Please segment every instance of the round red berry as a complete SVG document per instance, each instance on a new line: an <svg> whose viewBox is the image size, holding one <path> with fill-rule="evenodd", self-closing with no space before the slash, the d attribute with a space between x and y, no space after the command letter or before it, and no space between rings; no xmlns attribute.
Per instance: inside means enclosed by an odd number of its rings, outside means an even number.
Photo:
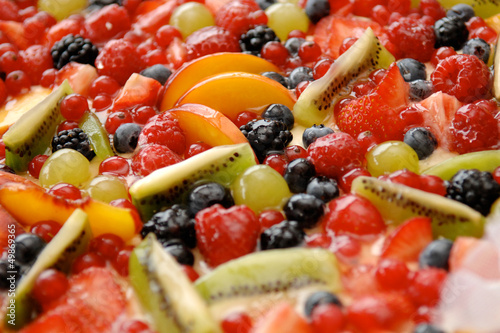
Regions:
<svg viewBox="0 0 500 333"><path fill-rule="evenodd" d="M268 229L270 227L283 221L285 218L282 212L277 210L265 210L260 213L258 217L260 225L262 230Z"/></svg>
<svg viewBox="0 0 500 333"><path fill-rule="evenodd" d="M52 186L48 192L50 194L57 197L61 197L68 200L78 200L82 198L82 195L80 189L79 189L73 185L68 183L59 183L53 186Z"/></svg>
<svg viewBox="0 0 500 333"><path fill-rule="evenodd" d="M270 41L265 44L262 48L261 53L261 57L269 61L278 66L284 65L290 54L288 50L284 45L279 42L275 41Z"/></svg>
<svg viewBox="0 0 500 333"><path fill-rule="evenodd" d="M99 174L111 174L119 176L127 176L130 170L130 166L128 160L123 157L119 156L113 156L108 158L101 162L99 166Z"/></svg>
<svg viewBox="0 0 500 333"><path fill-rule="evenodd" d="M200 153L208 150L213 147L205 143L202 142L198 143L194 143L189 146L186 151L184 155L185 160L186 159L196 155Z"/></svg>
<svg viewBox="0 0 500 333"><path fill-rule="evenodd" d="M88 100L83 96L79 94L70 94L63 99L60 104L60 111L63 117L68 120L73 121L79 121L82 117L85 112L89 110Z"/></svg>
<svg viewBox="0 0 500 333"><path fill-rule="evenodd" d="M337 305L328 303L326 304L320 304L313 309L311 315L311 326L316 333L332 333L341 332L345 322L345 318L341 308Z"/></svg>
<svg viewBox="0 0 500 333"><path fill-rule="evenodd" d="M35 234L36 234L45 240L48 244L52 239L57 233L60 230L61 226L59 223L51 220L46 220L48 221L40 221L32 225L29 231Z"/></svg>
<svg viewBox="0 0 500 333"><path fill-rule="evenodd" d="M236 312L228 315L224 318L221 325L224 333L249 333L251 329L253 324L251 319L248 314L241 312Z"/></svg>
<svg viewBox="0 0 500 333"><path fill-rule="evenodd" d="M436 268L425 268L427 269L422 269L416 272L410 282L408 292L413 302L417 305L435 306L439 300L442 287L447 277L447 273L445 270Z"/></svg>
<svg viewBox="0 0 500 333"><path fill-rule="evenodd" d="M375 277L378 283L383 289L388 290L395 290L402 289L407 287L409 283L409 278L410 272L408 268L405 263L396 259L382 259L378 264L375 273Z"/></svg>
<svg viewBox="0 0 500 333"><path fill-rule="evenodd" d="M140 72L144 67L144 66L135 46L130 42L120 39L113 39L106 43L99 53L99 54L95 61L96 67L100 75L106 75L111 77L117 81L120 85L124 85L130 76L131 74Z"/></svg>
<svg viewBox="0 0 500 333"><path fill-rule="evenodd" d="M124 247L124 243L122 239L118 236L113 234L103 234L94 238L90 241L89 248L89 252L94 252L100 255L104 258L108 260L113 261L116 257L119 251Z"/></svg>
<svg viewBox="0 0 500 333"><path fill-rule="evenodd" d="M10 95L14 96L27 93L30 89L31 83L27 75L23 71L19 70L15 70L6 75L5 84Z"/></svg>
<svg viewBox="0 0 500 333"><path fill-rule="evenodd" d="M28 170L31 176L37 179L39 178L40 171L43 166L43 165L48 158L48 155L36 155L31 161L28 167Z"/></svg>
<svg viewBox="0 0 500 333"><path fill-rule="evenodd" d="M87 252L77 257L73 263L72 268L72 272L73 274L77 274L85 270L86 269L93 267L104 267L106 266L106 262L104 258L98 254L97 253Z"/></svg>
<svg viewBox="0 0 500 333"><path fill-rule="evenodd" d="M66 275L59 271L55 269L46 269L38 275L35 281L32 291L32 296L37 302L43 306L48 304L51 302L56 300L66 293L69 288L69 283Z"/></svg>

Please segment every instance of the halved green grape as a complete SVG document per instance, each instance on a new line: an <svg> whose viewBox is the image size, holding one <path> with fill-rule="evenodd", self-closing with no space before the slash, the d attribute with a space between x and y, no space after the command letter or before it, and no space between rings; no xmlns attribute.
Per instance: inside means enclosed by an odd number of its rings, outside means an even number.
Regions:
<svg viewBox="0 0 500 333"><path fill-rule="evenodd" d="M238 177L234 181L231 186L232 194L236 205L247 205L257 214L267 209L281 209L291 195L288 185L282 176L272 168L266 165L255 165L247 169Z"/></svg>
<svg viewBox="0 0 500 333"><path fill-rule="evenodd" d="M77 151L73 149L66 148L57 151L48 158L41 169L39 179L40 184L44 187L49 187L62 182L71 184L78 187L82 186L85 183L90 180L91 175L90 170L90 164L87 158Z"/></svg>
<svg viewBox="0 0 500 333"><path fill-rule="evenodd" d="M293 3L275 3L267 8L266 12L268 19L268 26L275 31L276 35L283 41L287 39L289 33L293 30L299 30L304 32L308 31L310 21L302 8Z"/></svg>
<svg viewBox="0 0 500 333"><path fill-rule="evenodd" d="M111 147L108 134L100 121L96 115L92 112L85 112L82 118L79 123L79 127L86 133L88 137L93 150L97 157L102 160L106 160L105 159L115 155Z"/></svg>
<svg viewBox="0 0 500 333"><path fill-rule="evenodd" d="M177 28L181 33L184 39L185 38L195 31L207 26L215 25L214 19L211 13L202 3L194 2L188 2L177 7L172 14L169 24Z"/></svg>
<svg viewBox="0 0 500 333"><path fill-rule="evenodd" d="M38 9L41 11L45 11L49 13L53 16L58 20L62 20L72 14L79 13L88 6L87 0L38 0Z"/></svg>
<svg viewBox="0 0 500 333"><path fill-rule="evenodd" d="M367 169L373 177L377 177L384 174L389 174L398 170L408 169L410 171L417 173L419 172L419 161L417 153L407 144L401 141L388 141L378 145L370 150L366 155L367 165Z"/></svg>
<svg viewBox="0 0 500 333"><path fill-rule="evenodd" d="M114 200L119 199L128 199L128 189L125 183L118 177L111 175L101 175L94 178L90 183L87 188L87 193L94 199L108 203Z"/></svg>

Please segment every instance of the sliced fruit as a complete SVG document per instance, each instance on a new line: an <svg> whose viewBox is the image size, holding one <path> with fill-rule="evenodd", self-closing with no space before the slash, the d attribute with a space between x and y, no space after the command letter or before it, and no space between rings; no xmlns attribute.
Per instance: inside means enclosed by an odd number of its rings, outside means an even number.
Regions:
<svg viewBox="0 0 500 333"><path fill-rule="evenodd" d="M3 105L0 109L0 136L4 134L12 124L13 124L24 114L40 102L50 94L52 90L48 89L39 87L33 87L29 93L19 96L15 99L9 101Z"/></svg>
<svg viewBox="0 0 500 333"><path fill-rule="evenodd" d="M487 18L493 15L500 13L500 6L497 0L493 0L437 0L444 8L448 9L456 5L461 3L469 5L473 7L475 15L483 18Z"/></svg>
<svg viewBox="0 0 500 333"><path fill-rule="evenodd" d="M215 181L225 186L229 186L235 178L249 167L256 164L255 157L251 146L247 143L231 145L216 147L173 165L158 170L139 180L132 185L129 190L133 203L138 209L143 220L146 221L155 213L172 205L177 202L181 201L193 185L201 181Z"/></svg>
<svg viewBox="0 0 500 333"><path fill-rule="evenodd" d="M67 79L69 83L74 92L80 94L84 96L88 96L90 87L92 83L98 76L97 71L95 67L87 64L82 64L74 62L71 62L58 71L55 82L56 85L61 85Z"/></svg>
<svg viewBox="0 0 500 333"><path fill-rule="evenodd" d="M423 191L399 184L388 182L371 177L362 176L355 179L352 184L351 190L356 194L363 196L372 202L379 210L384 218L390 222L397 225L411 217L418 216L426 216L432 218L432 228L434 237L444 237L452 240L459 236L466 236L481 237L483 233L485 220L483 216L478 212L465 205L453 200L445 198L441 196Z"/></svg>
<svg viewBox="0 0 500 333"><path fill-rule="evenodd" d="M313 82L302 92L293 109L296 122L309 128L314 124L321 124L329 121L333 121L333 107L338 99L350 93L348 85L361 75L367 71L379 68L388 68L390 64L394 62L394 56L382 46L380 42L369 27L360 39L343 54L338 58L323 77Z"/></svg>
<svg viewBox="0 0 500 333"><path fill-rule="evenodd" d="M92 237L89 223L87 215L81 209L77 209L72 213L63 226L52 240L42 251L33 265L25 276L20 280L13 297L9 300L8 304L14 306L8 309L5 321L7 326L11 328L18 329L31 320L34 303L30 297L30 293L39 274L44 270L51 267L56 267L62 270L67 271L75 258L86 250L88 243ZM8 315L14 314L13 319Z"/></svg>
<svg viewBox="0 0 500 333"><path fill-rule="evenodd" d="M49 188L59 183L68 183L77 187L81 187L91 179L90 164L88 159L78 151L68 148L63 148L50 155L44 163L41 169L40 168L39 181L40 185L46 188Z"/></svg>
<svg viewBox="0 0 500 333"><path fill-rule="evenodd" d="M53 220L63 225L67 219L75 210L79 208L85 211L88 216L92 230L92 234L96 236L107 233L113 233L125 240L129 240L135 236L135 223L131 211L128 209L116 207L94 200L88 197L80 201L68 201L62 198L53 196L45 192L44 189L34 184L26 184L10 182L3 184L0 188L0 204L21 224L25 226L29 226L37 222L47 220Z"/></svg>
<svg viewBox="0 0 500 333"><path fill-rule="evenodd" d="M129 78L120 92L114 101L113 108L115 110L119 110L125 108L131 108L138 105L146 105L151 106L156 105L158 94L162 86L157 80L134 73Z"/></svg>
<svg viewBox="0 0 500 333"><path fill-rule="evenodd" d="M216 333L221 331L216 322L212 317L206 304L194 288L191 282L180 266L172 256L164 250L162 246L151 233L140 245L133 250L129 263L130 281L144 308L153 318L155 327L159 333L191 332L196 333Z"/></svg>
<svg viewBox="0 0 500 333"><path fill-rule="evenodd" d="M316 248L291 248L287 249L278 249L256 252L233 260L219 266L215 269L197 280L195 286L200 295L207 301L215 315L219 316L236 307L247 307L246 312L251 313L256 311L260 314L275 302L269 300L282 299L288 299L293 303L297 303L301 291L319 289L335 293L341 290L340 274L336 257L328 250Z"/></svg>
<svg viewBox="0 0 500 333"><path fill-rule="evenodd" d="M111 147L108 134L100 121L96 115L92 112L85 112L82 118L79 123L79 127L87 134L93 150L97 157L102 160L115 155Z"/></svg>
<svg viewBox="0 0 500 333"><path fill-rule="evenodd" d="M220 112L209 107L199 104L194 104L190 103L181 105L168 111L172 115L177 119L186 139L186 146L188 147L192 144L202 142L214 147L215 146L242 143L248 142L237 126L227 117Z"/></svg>
<svg viewBox="0 0 500 333"><path fill-rule="evenodd" d="M500 150L492 150L490 151L484 151L468 153L456 156L448 159L423 171L422 174L435 175L445 180L449 180L461 169L477 169L481 171L493 172L500 164Z"/></svg>
<svg viewBox="0 0 500 333"><path fill-rule="evenodd" d="M282 104L292 109L295 103L295 99L292 93L282 85L276 81L261 75L242 72L228 72L209 77L199 82L189 90L177 101L176 105L180 105L188 103L196 103L205 105L219 111L234 121L239 113L245 111L252 111L258 114L262 113L270 104Z"/></svg>
<svg viewBox="0 0 500 333"><path fill-rule="evenodd" d="M169 78L161 106L161 110L166 110L173 107L180 97L197 83L208 77L213 75L231 71L238 71L257 74L269 71L280 72L280 69L273 64L259 57L250 54L222 52L208 55L196 59L190 62L185 64Z"/></svg>
<svg viewBox="0 0 500 333"><path fill-rule="evenodd" d="M284 302L276 305L260 320L256 324L252 332L257 333L286 333L290 332L299 333L312 333L313 331L304 317L300 316L298 312L288 303Z"/></svg>
<svg viewBox="0 0 500 333"><path fill-rule="evenodd" d="M16 122L7 131L3 136L6 150L6 164L14 170L18 172L27 171L29 163L34 156L45 153L50 146L50 143L58 125L63 119L59 109L59 103L62 98L74 92L66 81L42 101L27 112Z"/></svg>

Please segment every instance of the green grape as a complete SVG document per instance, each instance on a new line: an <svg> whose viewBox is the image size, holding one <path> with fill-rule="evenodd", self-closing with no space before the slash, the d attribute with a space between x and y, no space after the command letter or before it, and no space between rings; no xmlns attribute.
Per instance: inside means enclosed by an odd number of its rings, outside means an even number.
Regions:
<svg viewBox="0 0 500 333"><path fill-rule="evenodd" d="M87 7L87 0L38 0L38 9L41 11L45 11L52 15L59 21L73 14L77 13L81 11Z"/></svg>
<svg viewBox="0 0 500 333"><path fill-rule="evenodd" d="M90 170L90 164L86 157L85 157L80 153L75 150L66 148L67 149L62 149L49 156L49 157L44 164L40 172L39 179L40 184L45 187L50 187L56 184L64 182L79 187L90 179L91 175Z"/></svg>
<svg viewBox="0 0 500 333"><path fill-rule="evenodd" d="M115 176L109 175L101 175L94 178L90 183L87 188L87 194L94 199L108 203L114 200L119 199L128 198L128 190L126 184L119 178Z"/></svg>
<svg viewBox="0 0 500 333"><path fill-rule="evenodd" d="M291 194L289 190L288 185L284 179L277 171L266 165L256 165L249 168L236 179L231 186L233 197L236 205L247 205L257 214L267 209L281 209Z"/></svg>
<svg viewBox="0 0 500 333"><path fill-rule="evenodd" d="M176 27L181 33L184 39L185 38L195 31L207 26L215 25L214 19L211 13L203 4L196 2L188 2L183 4L176 8L172 14L169 24Z"/></svg>
<svg viewBox="0 0 500 333"><path fill-rule="evenodd" d="M277 3L270 6L265 10L268 17L268 26L275 31L276 35L283 41L287 39L289 33L293 30L300 30L307 33L309 26L309 19L302 8L292 3Z"/></svg>
<svg viewBox="0 0 500 333"><path fill-rule="evenodd" d="M378 145L370 150L366 155L367 165L367 169L371 174L372 176L377 177L384 174L388 174L398 170L407 169L410 171L417 173L419 172L419 160L415 151L407 144L401 141L388 141Z"/></svg>

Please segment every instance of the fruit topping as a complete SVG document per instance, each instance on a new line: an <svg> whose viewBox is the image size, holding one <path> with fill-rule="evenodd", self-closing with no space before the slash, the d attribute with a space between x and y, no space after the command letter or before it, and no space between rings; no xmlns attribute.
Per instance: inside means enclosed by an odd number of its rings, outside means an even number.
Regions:
<svg viewBox="0 0 500 333"><path fill-rule="evenodd" d="M289 131L285 123L281 121L265 119L260 120L253 120L240 128L243 134L248 140L259 160L263 161L266 156L271 152L279 151L283 151L287 145L291 142L293 136Z"/></svg>
<svg viewBox="0 0 500 333"><path fill-rule="evenodd" d="M73 149L77 151L86 157L90 161L96 155L91 149L89 140L87 136L81 128L75 128L71 130L65 130L58 133L52 140L52 151L54 152L58 151L62 149Z"/></svg>
<svg viewBox="0 0 500 333"><path fill-rule="evenodd" d="M273 41L280 42L274 31L270 28L264 25L260 25L247 31L242 35L239 41L240 45L242 51L248 53L255 55L259 55L263 46L267 43Z"/></svg>
<svg viewBox="0 0 500 333"><path fill-rule="evenodd" d="M51 50L51 54L55 68L60 69L70 62L77 62L83 64L87 64L94 65L96 59L98 54L98 49L90 40L78 35L76 36L69 34L59 41L55 43Z"/></svg>
<svg viewBox="0 0 500 333"><path fill-rule="evenodd" d="M305 233L297 221L293 221L284 220L277 224L273 225L267 229L260 235L260 246L261 250L280 249L298 247L302 245L304 241L305 237Z"/></svg>

